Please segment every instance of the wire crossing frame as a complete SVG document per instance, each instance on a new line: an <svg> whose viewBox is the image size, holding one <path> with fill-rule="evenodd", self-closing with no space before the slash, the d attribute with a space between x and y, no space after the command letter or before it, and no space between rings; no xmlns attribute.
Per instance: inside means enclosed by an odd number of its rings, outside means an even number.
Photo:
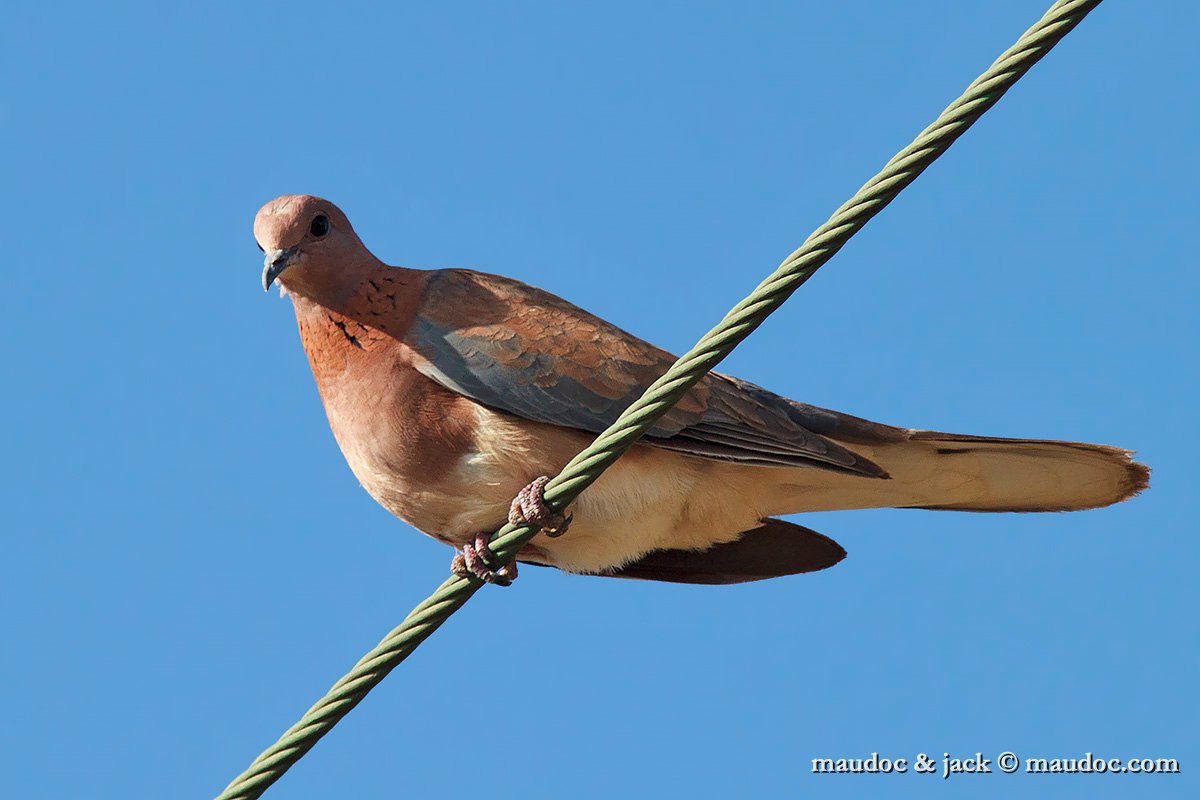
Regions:
<svg viewBox="0 0 1200 800"><path fill-rule="evenodd" d="M708 372L749 335L869 221L943 153L1019 79L1102 1L1098 0L1059 0L919 135L846 202L745 299L683 356L613 423L545 486L546 504L557 511L565 508ZM444 582L361 660L219 795L217 800L249 800L259 797L484 584L477 579L453 576ZM492 536L490 548L500 563L506 563L539 531L535 526L507 524Z"/></svg>

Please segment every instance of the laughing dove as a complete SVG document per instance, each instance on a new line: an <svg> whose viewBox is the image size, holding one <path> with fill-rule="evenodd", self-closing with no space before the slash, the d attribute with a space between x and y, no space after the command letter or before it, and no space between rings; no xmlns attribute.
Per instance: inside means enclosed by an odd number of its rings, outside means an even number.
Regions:
<svg viewBox="0 0 1200 800"><path fill-rule="evenodd" d="M455 570L507 584L516 564L494 571L483 538L512 514L563 530L564 522L542 505L540 476L555 474L675 361L673 356L545 291L508 278L461 269L423 270L387 266L368 251L338 207L320 198L294 194L269 201L255 216L254 235L265 253L264 288L278 280L293 302L302 342L335 438L357 480L384 508L421 531L460 550ZM517 559L573 572L694 583L732 583L823 569L844 558L843 548L821 534L773 517L797 512L884 507L985 511L1066 511L1105 506L1128 498L1148 486L1148 470L1121 448L1081 443L968 436L894 427L793 401L733 377L711 372L575 501L567 535L537 537Z"/></svg>

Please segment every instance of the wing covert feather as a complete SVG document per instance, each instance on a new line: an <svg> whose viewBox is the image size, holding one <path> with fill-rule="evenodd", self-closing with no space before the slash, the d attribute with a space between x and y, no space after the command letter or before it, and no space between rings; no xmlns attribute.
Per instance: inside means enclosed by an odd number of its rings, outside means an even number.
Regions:
<svg viewBox="0 0 1200 800"><path fill-rule="evenodd" d="M508 278L465 270L441 270L430 274L418 314L404 341L421 357L415 367L429 378L488 407L537 421L599 434L673 364L676 357L553 295ZM647 432L646 444L705 457L771 466L822 466L872 476L886 475L877 466L825 437L836 433L844 419L860 438L891 438L892 428L790 401L757 386L713 372L699 382ZM804 424L809 420L820 433Z"/></svg>

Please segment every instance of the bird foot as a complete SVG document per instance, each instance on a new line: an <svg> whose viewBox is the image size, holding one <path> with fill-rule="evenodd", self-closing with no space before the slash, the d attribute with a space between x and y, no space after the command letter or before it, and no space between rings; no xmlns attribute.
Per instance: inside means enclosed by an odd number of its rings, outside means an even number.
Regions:
<svg viewBox="0 0 1200 800"><path fill-rule="evenodd" d="M452 561L451 572L461 577L475 577L487 583L502 586L510 586L517 577L518 572L515 559L507 565L497 570L493 569L494 563L494 556L488 547L487 535L478 534L473 541L463 545L461 553L457 554Z"/></svg>
<svg viewBox="0 0 1200 800"><path fill-rule="evenodd" d="M520 490L512 502L508 517L509 522L514 525L532 524L540 527L542 533L551 538L556 538L566 532L571 521L571 516L555 511L545 504L544 489L550 478L542 475Z"/></svg>

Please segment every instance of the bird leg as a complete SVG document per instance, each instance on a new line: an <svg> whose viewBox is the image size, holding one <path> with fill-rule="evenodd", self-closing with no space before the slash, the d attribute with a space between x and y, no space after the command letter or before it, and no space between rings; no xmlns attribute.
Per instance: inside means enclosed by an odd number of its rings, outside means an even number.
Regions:
<svg viewBox="0 0 1200 800"><path fill-rule="evenodd" d="M476 577L484 582L501 586L509 586L517 577L517 567L515 559L506 566L497 570L493 569L493 555L489 548L486 534L477 534L474 541L463 545L461 553L457 554L452 561L451 572L461 577Z"/></svg>
<svg viewBox="0 0 1200 800"><path fill-rule="evenodd" d="M545 535L552 538L559 536L566 532L572 517L553 510L545 504L544 489L549 480L548 476L541 476L520 490L512 502L508 517L510 523L514 525L532 524L538 526ZM452 559L451 572L461 577L475 577L485 582L508 587L517 577L516 559L500 569L494 569L494 555L488 546L487 534L477 534L473 541L463 545L460 553Z"/></svg>
<svg viewBox="0 0 1200 800"><path fill-rule="evenodd" d="M509 522L514 525L523 525L529 523L539 526L542 533L551 538L555 538L565 533L571 521L571 516L555 511L545 504L544 489L549 480L549 476L540 476L520 490L512 502L508 517Z"/></svg>

